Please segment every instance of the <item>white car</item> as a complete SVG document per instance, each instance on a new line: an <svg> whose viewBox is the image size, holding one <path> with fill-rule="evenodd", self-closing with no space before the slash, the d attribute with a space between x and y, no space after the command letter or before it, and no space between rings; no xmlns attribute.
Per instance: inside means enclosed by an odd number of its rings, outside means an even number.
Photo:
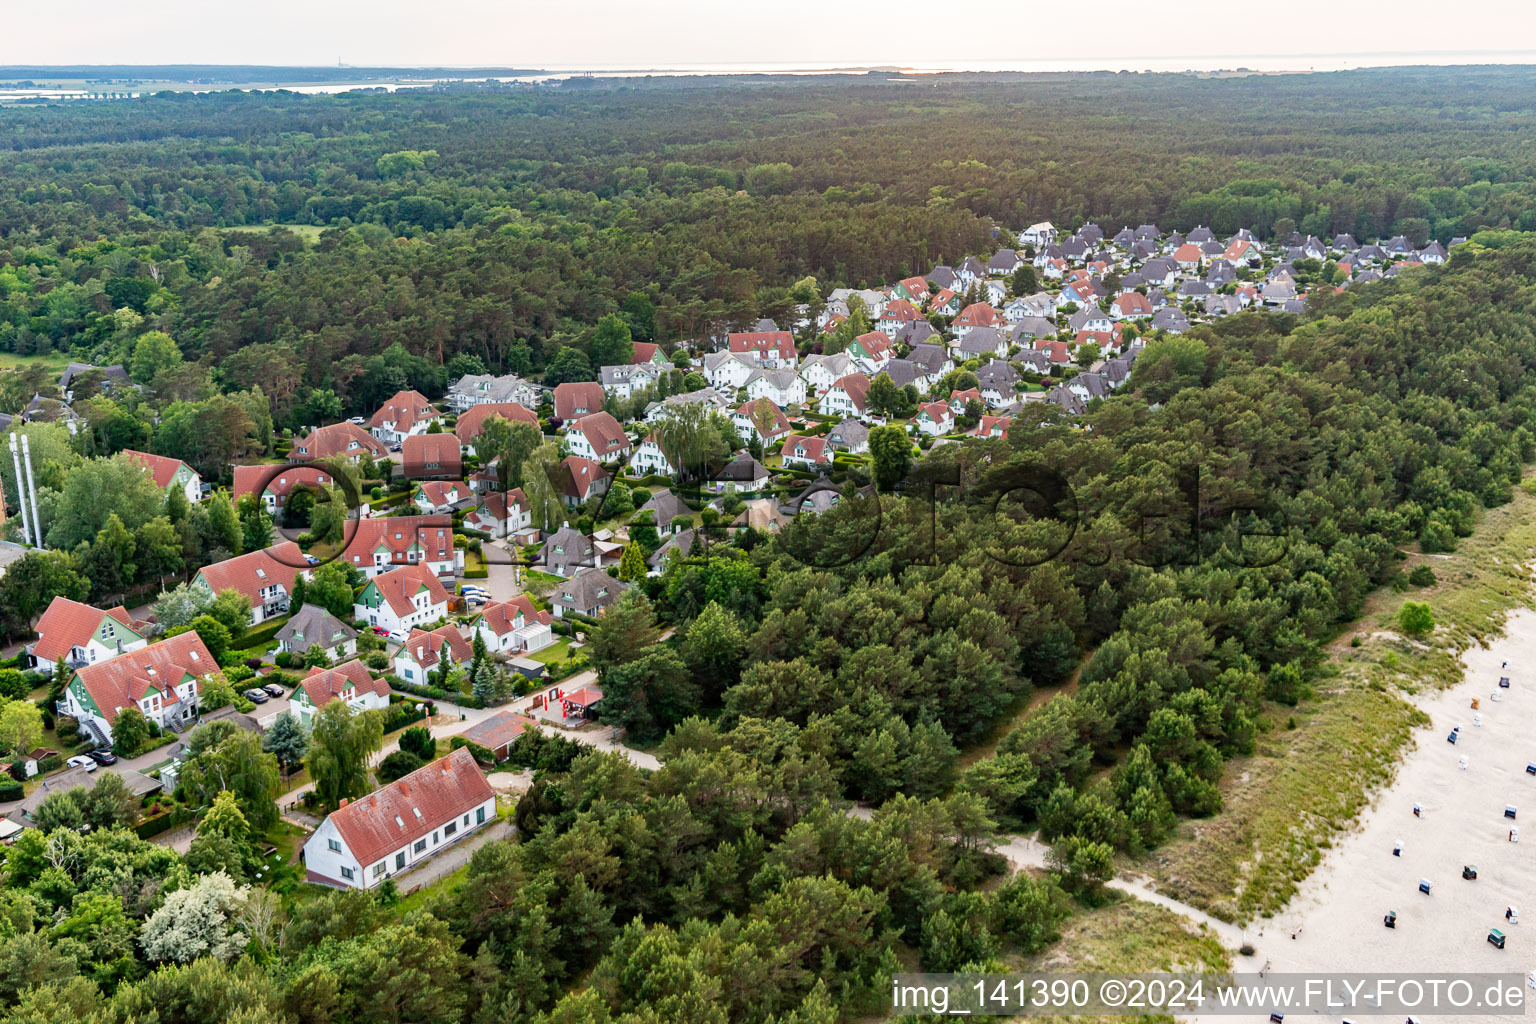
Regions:
<svg viewBox="0 0 1536 1024"><path fill-rule="evenodd" d="M66 763L69 767L82 769L88 772L94 772L98 767L96 762L87 756L79 755L68 759Z"/></svg>
<svg viewBox="0 0 1536 1024"><path fill-rule="evenodd" d="M360 426L366 422L364 418L356 415L348 420L349 423Z"/></svg>

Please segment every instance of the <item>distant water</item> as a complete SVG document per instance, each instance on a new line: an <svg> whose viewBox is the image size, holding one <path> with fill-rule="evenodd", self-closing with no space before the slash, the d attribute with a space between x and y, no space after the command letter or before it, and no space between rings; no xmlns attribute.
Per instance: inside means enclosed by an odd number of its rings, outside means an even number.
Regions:
<svg viewBox="0 0 1536 1024"><path fill-rule="evenodd" d="M1492 50L1484 51L1430 51L1224 55L1217 57L1190 55L1183 56L1034 59L892 61L888 63L834 66L823 63L798 62L723 64L664 64L653 66L552 66L542 71L514 76L489 76L467 67L462 76L413 77L409 75L311 83L299 81L303 68L295 68L294 83L241 82L189 84L188 91L205 92L238 89L263 90L279 89L306 94L334 94L359 89L394 90L423 87L450 81L483 81L545 83L579 76L599 78L761 75L866 75L878 72L900 77L950 73L1040 73L1118 71L1173 73L1303 73L1400 66L1504 65L1536 64L1536 50ZM0 89L0 103L40 98L134 97L166 87L157 79L140 86L124 85L60 89Z"/></svg>

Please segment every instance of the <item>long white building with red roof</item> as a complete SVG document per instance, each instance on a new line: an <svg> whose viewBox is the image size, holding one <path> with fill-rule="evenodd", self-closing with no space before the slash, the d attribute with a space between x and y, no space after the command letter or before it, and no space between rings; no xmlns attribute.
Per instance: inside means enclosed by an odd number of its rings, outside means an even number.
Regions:
<svg viewBox="0 0 1536 1024"><path fill-rule="evenodd" d="M145 470L161 490L167 490L174 486L182 490L190 504L201 500L202 480L200 474L181 460L124 448L121 454Z"/></svg>
<svg viewBox="0 0 1536 1024"><path fill-rule="evenodd" d="M373 888L392 876L432 856L496 819L495 794L468 749L461 748L366 796L347 802L330 814L305 844L304 859L308 881L344 888Z"/></svg>
<svg viewBox="0 0 1536 1024"><path fill-rule="evenodd" d="M346 525L350 539L339 557L341 561L357 568L370 578L403 565L424 564L440 577L449 576L463 569L463 551L454 547L451 518L446 515L422 515L360 520Z"/></svg>
<svg viewBox="0 0 1536 1024"><path fill-rule="evenodd" d="M192 586L204 588L215 595L233 588L251 601L251 626L286 612L297 576L306 562L305 556L295 542L283 541L267 548L237 556L202 568L193 579Z"/></svg>
<svg viewBox="0 0 1536 1024"><path fill-rule="evenodd" d="M108 660L121 654L145 647L148 641L140 631L144 625L136 624L124 607L118 606L104 610L56 595L35 626L39 638L26 648L38 671L52 673L60 662L75 668Z"/></svg>
<svg viewBox="0 0 1536 1024"><path fill-rule="evenodd" d="M354 659L330 669L313 668L293 694L292 701L300 725L307 729L312 727L315 714L324 706L334 700L342 700L355 710L382 710L388 708L391 689L384 680L374 678L361 660Z"/></svg>

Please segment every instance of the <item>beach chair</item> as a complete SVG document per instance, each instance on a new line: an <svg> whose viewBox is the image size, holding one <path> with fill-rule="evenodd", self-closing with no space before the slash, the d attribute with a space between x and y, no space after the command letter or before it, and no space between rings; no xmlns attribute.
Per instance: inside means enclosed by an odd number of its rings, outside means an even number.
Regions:
<svg viewBox="0 0 1536 1024"><path fill-rule="evenodd" d="M1504 809L1504 818L1512 820L1516 818L1516 805L1506 805Z"/></svg>
<svg viewBox="0 0 1536 1024"><path fill-rule="evenodd" d="M1389 911L1384 917L1384 926L1390 929L1395 929L1397 917L1395 910L1393 911Z"/></svg>
<svg viewBox="0 0 1536 1024"><path fill-rule="evenodd" d="M1499 949L1505 949L1506 938L1503 932L1496 928L1491 929L1487 938L1488 943Z"/></svg>
<svg viewBox="0 0 1536 1024"><path fill-rule="evenodd" d="M1420 878L1418 885L1418 891L1424 894L1431 894L1433 885L1431 881L1426 878Z"/></svg>
<svg viewBox="0 0 1536 1024"><path fill-rule="evenodd" d="M1510 679L1506 676L1502 676L1499 680L1498 684L1500 688L1510 688Z"/></svg>
<svg viewBox="0 0 1536 1024"><path fill-rule="evenodd" d="M1462 878L1469 880L1476 880L1478 876L1477 870L1475 866L1465 865L1462 871Z"/></svg>

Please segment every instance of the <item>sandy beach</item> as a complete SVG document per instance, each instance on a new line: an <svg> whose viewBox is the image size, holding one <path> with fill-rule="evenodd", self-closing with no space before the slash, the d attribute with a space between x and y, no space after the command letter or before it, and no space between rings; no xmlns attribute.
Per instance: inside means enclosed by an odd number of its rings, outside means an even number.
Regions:
<svg viewBox="0 0 1536 1024"><path fill-rule="evenodd" d="M1447 690L1422 695L1414 702L1432 718L1432 727L1418 731L1393 784L1379 794L1354 831L1342 837L1283 913L1249 927L1246 934L1256 948L1254 967L1267 964L1269 972L1525 972L1536 969L1536 776L1525 772L1536 753L1536 611L1521 609L1510 616L1504 637L1466 653L1464 681ZM1507 933L1507 947L1500 951L1486 941L1491 927ZM1524 916L1522 924L1507 923L1504 910L1513 904ZM1477 880L1462 879L1463 866L1476 866ZM1396 929L1384 927L1383 916L1396 910ZM1491 1019L1486 1017L1436 1016L1435 1021ZM1421 877L1434 883L1429 896L1417 889ZM1522 830L1518 844L1508 841L1511 826ZM1446 737L1457 724L1462 728L1454 746ZM1505 818L1506 804L1517 807L1516 821ZM1498 679L1507 673L1511 688L1500 689ZM1416 802L1425 808L1421 817L1412 813ZM1254 969L1241 957L1238 971ZM1397 842L1403 843L1401 856L1392 855Z"/></svg>

